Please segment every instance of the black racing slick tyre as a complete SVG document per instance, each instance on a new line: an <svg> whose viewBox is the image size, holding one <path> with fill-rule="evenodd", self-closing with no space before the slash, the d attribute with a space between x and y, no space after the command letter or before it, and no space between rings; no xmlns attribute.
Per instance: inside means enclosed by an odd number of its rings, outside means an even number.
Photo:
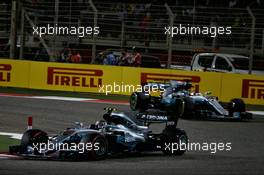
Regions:
<svg viewBox="0 0 264 175"><path fill-rule="evenodd" d="M146 111L148 108L150 99L150 95L145 93L139 92L134 92L130 97L130 106L131 110L135 111L138 110L142 112Z"/></svg>
<svg viewBox="0 0 264 175"><path fill-rule="evenodd" d="M175 105L173 106L173 110L172 110L174 114L178 117L182 117L184 115L185 109L185 101L183 99L179 98L178 97L175 101Z"/></svg>
<svg viewBox="0 0 264 175"><path fill-rule="evenodd" d="M98 135L94 137L91 142L93 146L93 149L91 150L88 158L92 160L98 160L105 159L106 155L107 155L108 145L105 137L101 135Z"/></svg>
<svg viewBox="0 0 264 175"><path fill-rule="evenodd" d="M246 110L246 106L243 100L242 99L234 98L236 99L232 99L230 103L230 111L233 112L245 112Z"/></svg>
<svg viewBox="0 0 264 175"><path fill-rule="evenodd" d="M21 141L21 149L20 153L23 154L23 153L27 153L28 150L27 149L29 145L31 147L40 146L40 143L45 143L46 145L48 141L48 137L47 133L41 130L37 129L30 129L32 130L27 130L23 135ZM39 153L37 149L34 149L34 154L38 154Z"/></svg>
<svg viewBox="0 0 264 175"><path fill-rule="evenodd" d="M182 155L186 152L188 144L188 138L186 132L183 130L181 130L172 125L171 126L167 126L163 131L163 134L161 138L161 146L162 152L166 155Z"/></svg>

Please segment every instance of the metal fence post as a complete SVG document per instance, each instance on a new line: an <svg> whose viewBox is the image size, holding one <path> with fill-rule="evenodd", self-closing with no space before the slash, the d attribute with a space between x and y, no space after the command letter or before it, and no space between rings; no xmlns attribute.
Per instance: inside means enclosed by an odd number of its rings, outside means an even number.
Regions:
<svg viewBox="0 0 264 175"><path fill-rule="evenodd" d="M20 25L21 29L21 33L20 37L21 35L20 42L20 48L19 55L19 59L23 59L24 50L25 40L25 33L24 26L25 28L24 23L25 16L24 18L25 12L22 2L20 2L21 4L21 27Z"/></svg>
<svg viewBox="0 0 264 175"><path fill-rule="evenodd" d="M124 32L125 34L125 25L124 18L122 18L122 21L121 26L122 24L121 29L121 48L125 47L124 46L125 40L124 36L125 38Z"/></svg>
<svg viewBox="0 0 264 175"><path fill-rule="evenodd" d="M97 9L96 9L95 5L94 5L92 0L89 0L89 4L90 4L94 12L94 27L97 27L98 13ZM94 63L96 56L96 42L97 38L96 35L93 35L93 39L92 54L92 63Z"/></svg>
<svg viewBox="0 0 264 175"><path fill-rule="evenodd" d="M17 27L16 22L17 22L16 18L17 14L17 2L16 0L12 0L12 5L11 20L11 24L10 41L10 53L9 57L14 59L16 54L17 32Z"/></svg>
<svg viewBox="0 0 264 175"><path fill-rule="evenodd" d="M56 45L57 39L57 35L54 35L53 38L53 43L52 56L50 57L50 61L56 61L55 58L56 55L57 57L57 43ZM58 24L59 6L59 0L55 0L55 9L54 7L55 12L54 25L54 29L56 26L56 24Z"/></svg>
<svg viewBox="0 0 264 175"><path fill-rule="evenodd" d="M169 34L167 35L168 39L168 43L167 41L168 45L168 55L167 68L170 68L171 67L172 53L172 36L169 36ZM175 17L171 9L168 5L169 4L165 3L165 6L169 15L169 21L170 19L169 24L170 29L172 26L173 28L174 20Z"/></svg>
<svg viewBox="0 0 264 175"><path fill-rule="evenodd" d="M253 61L254 49L255 32L255 19L256 21L255 17L252 12L250 8L251 7L247 7L247 10L252 19L251 33L250 48L250 56L249 65L249 69L248 74L251 74L252 72Z"/></svg>

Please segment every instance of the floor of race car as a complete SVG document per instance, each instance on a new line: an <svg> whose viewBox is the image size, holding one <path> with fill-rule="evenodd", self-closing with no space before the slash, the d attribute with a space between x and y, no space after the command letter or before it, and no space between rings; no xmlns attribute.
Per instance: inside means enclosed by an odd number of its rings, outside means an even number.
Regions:
<svg viewBox="0 0 264 175"><path fill-rule="evenodd" d="M214 154L209 151L188 151L184 156L164 156L161 152L151 153L146 153L136 156L127 157L125 156L110 158L100 161L64 161L32 160L0 159L0 175L14 174L35 174L39 175L44 174L135 174L167 174L263 174L264 170L264 139L263 135L264 123L264 118L256 118L248 122L199 121L189 120L179 120L178 126L186 131L189 137L191 143L231 143L232 149L229 151L218 151ZM129 110L129 106L125 105L110 105L99 103L68 101L41 99L31 99L11 97L0 97L0 131L4 132L21 133L25 130L28 116L33 116L33 128L39 128L51 134L61 131L65 128L71 126L76 121L81 121L87 124L100 120L103 113L103 107L115 107L121 110ZM153 125L154 130L160 130L160 124Z"/></svg>

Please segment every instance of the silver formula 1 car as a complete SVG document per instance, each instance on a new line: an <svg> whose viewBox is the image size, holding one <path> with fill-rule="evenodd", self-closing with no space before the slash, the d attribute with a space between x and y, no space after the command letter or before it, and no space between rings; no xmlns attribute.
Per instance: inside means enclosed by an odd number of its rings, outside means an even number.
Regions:
<svg viewBox="0 0 264 175"><path fill-rule="evenodd" d="M137 110L141 111L145 111L149 109L159 109L174 114L179 117L185 118L208 119L232 119L239 120L248 119L252 119L252 114L247 112L246 111L246 106L242 99L233 99L228 103L223 103L219 101L217 97L211 96L209 92L203 93L194 93L190 92L192 85L190 82L178 81L170 81L170 83L151 83L146 85L150 87L153 86L160 87L164 90L161 94L157 96L153 96L148 92L135 92L131 95L130 100L130 108L135 111Z"/></svg>
<svg viewBox="0 0 264 175"><path fill-rule="evenodd" d="M27 130L23 135L20 145L9 147L11 154L17 154L22 156L25 158L38 158L45 159L49 158L68 159L90 159L95 160L102 159L108 156L125 153L136 153L154 151L161 151L165 154L170 155L182 155L186 150L174 145L187 144L188 140L185 131L176 127L177 121L172 121L170 117L165 113L134 113L114 112L115 109L111 108L106 108L107 112L103 115L103 119L86 127L79 123L77 123L77 127L72 128L68 128L58 135L52 137L48 136L46 132L36 129ZM165 127L161 133L153 133L148 126L152 123L166 123Z"/></svg>

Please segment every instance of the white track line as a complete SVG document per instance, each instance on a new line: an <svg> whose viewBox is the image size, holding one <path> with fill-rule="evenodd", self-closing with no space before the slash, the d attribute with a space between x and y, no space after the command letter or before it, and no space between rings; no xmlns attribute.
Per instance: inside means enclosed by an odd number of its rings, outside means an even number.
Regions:
<svg viewBox="0 0 264 175"><path fill-rule="evenodd" d="M254 115L259 115L263 117L264 117L264 111L247 111L253 114Z"/></svg>
<svg viewBox="0 0 264 175"><path fill-rule="evenodd" d="M0 96L7 97L25 98L36 99L40 99L55 100L70 101L81 101L79 102L86 101L96 100L98 99L84 98L68 97L52 96L35 96L25 95L7 94L3 93L1 94L0 92Z"/></svg>
<svg viewBox="0 0 264 175"><path fill-rule="evenodd" d="M21 140L19 139L21 139L23 134L14 133L4 132L0 132L0 135L10 136L10 138L17 139Z"/></svg>
<svg viewBox="0 0 264 175"><path fill-rule="evenodd" d="M42 99L55 100L70 101L86 101L94 100L96 99L84 98L66 97L52 96L51 96L32 96L28 98L38 99Z"/></svg>
<svg viewBox="0 0 264 175"><path fill-rule="evenodd" d="M21 158L19 156L7 154L0 154L0 158L1 160L6 159L16 159Z"/></svg>
<svg viewBox="0 0 264 175"><path fill-rule="evenodd" d="M8 97L23 98L36 99L53 100L70 101L81 102L85 102L102 103L114 104L121 105L128 105L128 103L124 102L117 101L113 100L103 100L88 98L82 98L70 97L52 96L34 96L24 95L14 94L0 93L0 97Z"/></svg>

